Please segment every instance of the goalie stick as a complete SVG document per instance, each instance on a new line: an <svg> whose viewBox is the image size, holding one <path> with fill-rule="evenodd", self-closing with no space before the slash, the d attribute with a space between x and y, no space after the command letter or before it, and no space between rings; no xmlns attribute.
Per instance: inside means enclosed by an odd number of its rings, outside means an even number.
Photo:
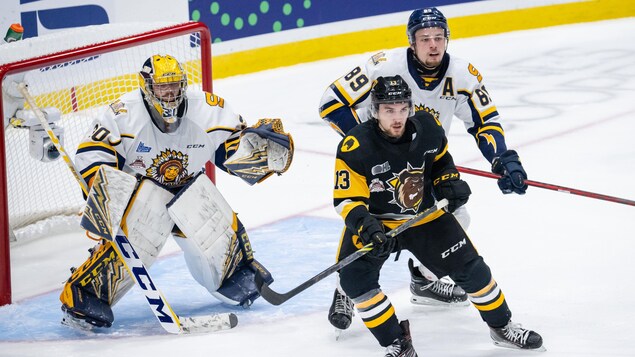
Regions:
<svg viewBox="0 0 635 357"><path fill-rule="evenodd" d="M279 293L272 290L259 274L256 274L255 279L256 286L261 296L267 301L273 305L280 305L330 275L336 271L341 269L366 254L373 249L373 244L369 243L360 249L314 276L288 292L284 293ZM430 215L442 209L448 205L448 199L442 199L433 206L419 213L405 222L388 232L385 236L392 238L419 222Z"/></svg>
<svg viewBox="0 0 635 357"><path fill-rule="evenodd" d="M123 262L125 267L134 281L142 290L151 309L165 331L175 334L184 333L199 333L230 329L237 325L237 316L232 313L225 313L210 315L187 317L178 316L172 309L167 300L155 285L146 268L119 225L117 231L110 235L106 236L101 231L99 235L113 242L114 249ZM49 125L44 115L28 91L25 83L20 83L18 88L24 97L64 160L83 191L89 198L89 191L86 183ZM104 216L98 217L104 222L108 222L110 217L107 210L93 210L93 214L100 213ZM102 174L102 170L99 170L98 175ZM108 202L100 202L104 204Z"/></svg>

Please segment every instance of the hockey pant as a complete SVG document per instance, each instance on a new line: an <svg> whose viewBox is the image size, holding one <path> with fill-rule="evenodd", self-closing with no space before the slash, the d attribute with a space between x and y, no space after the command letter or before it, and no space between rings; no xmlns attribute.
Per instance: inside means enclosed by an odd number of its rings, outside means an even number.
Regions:
<svg viewBox="0 0 635 357"><path fill-rule="evenodd" d="M500 327L506 325L511 318L511 313L500 289L492 276L489 268L474 247L459 223L452 214L444 214L433 220L418 226L414 226L397 236L398 242L395 249L404 249L409 251L433 273L437 276L449 276L468 293L469 299L479 312L483 320L491 327ZM340 284L348 296L352 298L364 322L382 346L387 346L395 339L401 337L401 331L393 307L381 291L379 284L379 273L387 258L380 259L368 253L340 270ZM338 258L340 260L358 249L355 243L359 238L345 228L340 244Z"/></svg>

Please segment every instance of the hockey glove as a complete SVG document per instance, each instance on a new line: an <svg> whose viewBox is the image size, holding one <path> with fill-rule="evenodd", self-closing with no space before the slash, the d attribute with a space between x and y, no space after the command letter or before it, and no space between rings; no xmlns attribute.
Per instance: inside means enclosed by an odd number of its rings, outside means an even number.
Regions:
<svg viewBox="0 0 635 357"><path fill-rule="evenodd" d="M433 188L436 199L440 200L444 198L448 199L448 211L451 213L463 205L467 202L471 193L469 185L464 181L459 178L458 172L455 173L445 174L435 180Z"/></svg>
<svg viewBox="0 0 635 357"><path fill-rule="evenodd" d="M285 132L282 123L281 119L259 119L257 123L253 126L245 129L241 132L239 145L237 150L224 162L224 166L232 173L244 180L251 185L258 183L263 181L274 173L281 174L287 171L292 162L294 150L293 140L291 134Z"/></svg>
<svg viewBox="0 0 635 357"><path fill-rule="evenodd" d="M362 219L358 225L358 235L364 244L373 243L373 249L368 254L371 256L382 259L387 258L391 253L395 243L395 240L387 237L384 232L382 224L377 219L370 215L368 215Z"/></svg>
<svg viewBox="0 0 635 357"><path fill-rule="evenodd" d="M493 160L492 165L492 172L503 176L498 181L498 185L503 194L516 193L521 195L525 193L528 186L525 182L527 175L521 164L518 154L513 150L507 150Z"/></svg>

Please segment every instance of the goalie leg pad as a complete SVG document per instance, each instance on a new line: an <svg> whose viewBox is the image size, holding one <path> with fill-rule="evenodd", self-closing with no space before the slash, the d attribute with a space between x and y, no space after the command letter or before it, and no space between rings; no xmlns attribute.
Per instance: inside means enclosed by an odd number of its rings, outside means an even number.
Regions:
<svg viewBox="0 0 635 357"><path fill-rule="evenodd" d="M273 283L273 278L268 270L255 259L248 265L244 265L240 267L229 277L224 281L222 285L217 291L212 293L216 298L225 303L232 305L238 305L247 308L260 296L255 283L255 275L259 273L267 284Z"/></svg>
<svg viewBox="0 0 635 357"><path fill-rule="evenodd" d="M115 252L111 242L106 241L92 249L90 258L74 271L66 283L60 296L62 304L62 309L68 316L63 319L63 324L66 319L81 320L98 327L110 327L114 319L111 307L115 299L116 292L129 290L132 285L130 279L124 279L124 265Z"/></svg>
<svg viewBox="0 0 635 357"><path fill-rule="evenodd" d="M131 202L127 209L122 223L122 227L128 238L143 262L148 268L153 264L171 232L174 226L174 222L171 218L167 210L166 205L173 199L174 195L165 189L148 179L144 179L132 197Z"/></svg>
<svg viewBox="0 0 635 357"><path fill-rule="evenodd" d="M177 242L183 251L188 268L196 281L207 289L210 293L214 293L221 285L224 279L232 274L237 265L244 259L237 233L238 229L238 220L234 212L221 194L206 175L198 175L194 180L181 190L168 205L168 212L186 238L176 238Z"/></svg>

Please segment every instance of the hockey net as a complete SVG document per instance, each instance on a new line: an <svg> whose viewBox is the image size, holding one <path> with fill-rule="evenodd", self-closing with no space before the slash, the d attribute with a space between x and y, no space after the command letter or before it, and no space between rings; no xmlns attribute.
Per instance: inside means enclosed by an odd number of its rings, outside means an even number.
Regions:
<svg viewBox="0 0 635 357"><path fill-rule="evenodd" d="M27 83L29 92L40 108L56 108L62 115L56 126L63 128L63 146L72 160L80 140L91 130L95 118L101 115L109 104L125 93L139 88L138 73L144 61L154 54L169 54L179 60L187 73L189 86L211 91L211 46L209 30L201 23L190 22L181 24L152 23L99 25L64 31L0 46L0 74L3 90L0 113L16 104L15 98L7 96L9 83L17 79ZM62 158L49 162L43 162L30 155L29 128L21 125L20 120L4 121L0 144L0 306L11 302L9 242L12 236L53 217L78 216L84 203L80 187Z"/></svg>

